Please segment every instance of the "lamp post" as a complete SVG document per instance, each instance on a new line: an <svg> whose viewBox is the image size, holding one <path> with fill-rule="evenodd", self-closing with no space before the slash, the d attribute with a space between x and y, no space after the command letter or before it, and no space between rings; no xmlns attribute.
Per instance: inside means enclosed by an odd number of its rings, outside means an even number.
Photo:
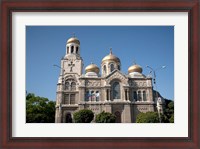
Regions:
<svg viewBox="0 0 200 149"><path fill-rule="evenodd" d="M63 70L64 73L65 69L55 64L52 66L57 67Z"/></svg>
<svg viewBox="0 0 200 149"><path fill-rule="evenodd" d="M153 83L155 87L156 92L157 106L157 107L159 118L160 123L161 123L160 110L160 105L158 99L158 94L156 82L156 71L158 71L158 70L166 68L167 67L163 65L163 66L156 68L158 69L153 69L153 68L147 65L146 67L150 69L151 70L150 73L154 72L153 73Z"/></svg>

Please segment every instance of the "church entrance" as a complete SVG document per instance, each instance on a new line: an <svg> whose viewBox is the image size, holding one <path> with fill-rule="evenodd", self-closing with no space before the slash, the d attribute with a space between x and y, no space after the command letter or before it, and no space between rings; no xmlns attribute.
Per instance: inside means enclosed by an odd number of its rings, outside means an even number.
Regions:
<svg viewBox="0 0 200 149"><path fill-rule="evenodd" d="M72 118L71 113L67 113L66 116L66 123L72 123Z"/></svg>
<svg viewBox="0 0 200 149"><path fill-rule="evenodd" d="M117 110L114 114L116 117L116 121L114 122L118 123L121 123L121 113L118 111Z"/></svg>

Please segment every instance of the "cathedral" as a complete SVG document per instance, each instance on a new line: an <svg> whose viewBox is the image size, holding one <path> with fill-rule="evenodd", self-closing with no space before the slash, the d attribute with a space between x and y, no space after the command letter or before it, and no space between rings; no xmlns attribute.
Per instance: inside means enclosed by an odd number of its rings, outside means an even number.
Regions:
<svg viewBox="0 0 200 149"><path fill-rule="evenodd" d="M152 77L146 76L141 72L143 71L142 67L137 64L132 65L128 69L128 75L121 73L121 62L119 58L112 53L112 49L111 48L110 53L103 58L101 64L101 69L96 64L92 63L85 68L84 73L83 72L84 67L82 58L80 52L80 41L76 37L72 37L67 40L66 47L66 52L65 56L61 60L61 71L58 79L56 95L56 106L55 123L68 123L73 122L73 113L79 110L84 109L89 109L93 111L95 115L96 115L104 111L114 114L116 117L116 123L135 123L137 115L141 112L157 111L159 105L159 111L163 113L164 101L160 98L156 98L153 90Z"/></svg>

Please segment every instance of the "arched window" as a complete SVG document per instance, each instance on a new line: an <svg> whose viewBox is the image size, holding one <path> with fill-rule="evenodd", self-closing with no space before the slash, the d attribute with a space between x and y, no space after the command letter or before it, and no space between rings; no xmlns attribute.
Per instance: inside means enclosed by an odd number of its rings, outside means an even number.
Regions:
<svg viewBox="0 0 200 149"><path fill-rule="evenodd" d="M141 101L142 100L141 91L138 91L138 100Z"/></svg>
<svg viewBox="0 0 200 149"><path fill-rule="evenodd" d="M67 45L67 54L69 54L69 47Z"/></svg>
<svg viewBox="0 0 200 149"><path fill-rule="evenodd" d="M113 99L120 99L120 86L119 82L114 82L112 86L112 95Z"/></svg>
<svg viewBox="0 0 200 149"><path fill-rule="evenodd" d="M106 69L106 65L104 65L103 69L105 75L107 73Z"/></svg>
<svg viewBox="0 0 200 149"><path fill-rule="evenodd" d="M71 53L74 53L74 46L71 46Z"/></svg>
<svg viewBox="0 0 200 149"><path fill-rule="evenodd" d="M110 71L111 73L114 69L114 64L110 64Z"/></svg>
<svg viewBox="0 0 200 149"><path fill-rule="evenodd" d="M146 101L146 93L147 92L143 91L143 101Z"/></svg>
<svg viewBox="0 0 200 149"><path fill-rule="evenodd" d="M137 92L136 91L132 92L134 93L133 96L134 96L134 100L137 101Z"/></svg>
<svg viewBox="0 0 200 149"><path fill-rule="evenodd" d="M76 54L78 54L78 49L80 48L76 47Z"/></svg>
<svg viewBox="0 0 200 149"><path fill-rule="evenodd" d="M77 83L73 82L71 84L71 90L76 90L76 84Z"/></svg>
<svg viewBox="0 0 200 149"><path fill-rule="evenodd" d="M70 84L71 83L67 82L65 84L65 90L70 90Z"/></svg>

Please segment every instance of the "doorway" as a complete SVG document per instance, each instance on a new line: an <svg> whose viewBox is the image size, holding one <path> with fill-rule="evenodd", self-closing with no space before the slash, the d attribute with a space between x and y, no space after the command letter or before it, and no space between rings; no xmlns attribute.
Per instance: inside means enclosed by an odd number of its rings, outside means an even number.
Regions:
<svg viewBox="0 0 200 149"><path fill-rule="evenodd" d="M117 123L121 123L121 113L118 111L117 111L113 114L117 117L116 118L115 122Z"/></svg>
<svg viewBox="0 0 200 149"><path fill-rule="evenodd" d="M72 123L72 118L71 113L68 112L66 115L66 123Z"/></svg>

